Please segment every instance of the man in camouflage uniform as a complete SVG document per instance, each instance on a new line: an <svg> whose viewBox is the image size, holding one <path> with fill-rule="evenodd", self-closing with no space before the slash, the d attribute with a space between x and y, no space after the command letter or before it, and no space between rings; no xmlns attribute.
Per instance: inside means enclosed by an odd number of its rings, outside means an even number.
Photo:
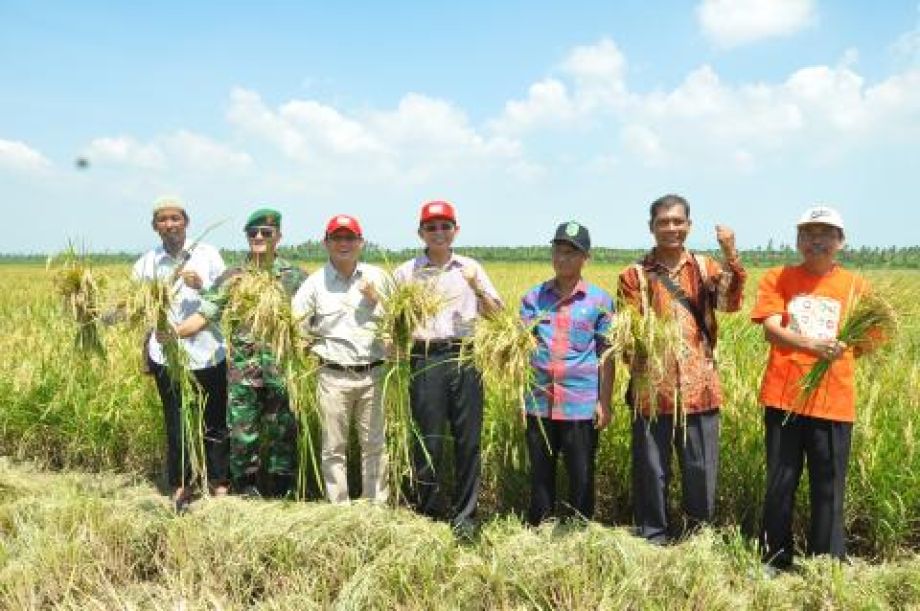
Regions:
<svg viewBox="0 0 920 611"><path fill-rule="evenodd" d="M256 495L284 496L290 491L296 466L296 421L291 411L284 377L270 348L255 341L245 328L238 327L230 333L228 340L228 387L229 468L233 489L245 494ZM245 265L232 268L215 284L215 288L203 294L196 322L202 326L219 321L235 284L233 279L255 270L270 270L290 297L295 293L307 276L301 269L276 256L275 251L281 237L281 214L276 210L264 208L251 213L244 227L249 245L249 256Z"/></svg>

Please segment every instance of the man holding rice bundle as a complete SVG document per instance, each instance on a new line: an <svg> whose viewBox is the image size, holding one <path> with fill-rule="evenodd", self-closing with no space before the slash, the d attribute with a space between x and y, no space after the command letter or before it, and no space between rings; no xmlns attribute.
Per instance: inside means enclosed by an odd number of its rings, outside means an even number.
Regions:
<svg viewBox="0 0 920 611"><path fill-rule="evenodd" d="M666 353L631 359L627 401L634 411L631 442L634 515L638 535L654 543L664 544L668 539L667 496L671 473L671 453L676 449L680 461L683 509L691 527L710 521L714 513L719 445L719 412L722 396L714 355L717 335L715 311L735 312L741 309L746 272L740 261L731 229L717 224L716 237L725 259L723 265L709 257L690 252L683 246L691 228L689 203L682 196L668 194L651 203L649 228L655 240L655 247L642 259L619 274L618 293L624 305L634 308L643 316L654 314L658 319L678 326L675 342ZM666 371L648 383L652 367Z"/></svg>
<svg viewBox="0 0 920 611"><path fill-rule="evenodd" d="M228 416L231 484L235 490L250 495L284 496L291 491L296 464L296 420L290 408L288 389L277 359L271 347L255 339L246 325L236 324L229 338L229 362L228 371L229 391ZM281 236L281 213L271 208L261 208L249 215L244 227L249 249L246 265L228 270L209 292L203 295L198 312L177 328L178 335L182 337L216 324L231 304L232 293L242 285L248 275L268 272L287 294L286 304L307 276L301 269L275 255Z"/></svg>
<svg viewBox="0 0 920 611"><path fill-rule="evenodd" d="M480 484L481 459L480 450L484 395L481 377L472 365L459 360L462 339L471 335L476 317L497 310L501 305L499 295L478 261L453 253L452 245L459 230L454 205L445 201L429 201L422 206L418 234L426 246L424 253L398 267L394 272L397 282L423 281L430 284L444 299L446 306L435 316L414 332L410 361L410 405L418 437L413 453L417 511L436 518L441 514L439 471L444 426L449 422L454 441L456 478L451 523L460 533L466 535L472 533Z"/></svg>
<svg viewBox="0 0 920 611"><path fill-rule="evenodd" d="M310 275L294 296L292 305L295 316L303 320L306 334L315 340L310 349L320 358L321 367L317 375L317 400L323 419L322 470L327 496L335 504L349 501L347 463L349 420L354 416L361 448L362 497L381 504L387 500L387 458L382 395L385 370L383 343L377 335L377 328L382 312L379 296L385 285L385 274L380 268L358 261L365 241L357 218L343 214L332 217L326 227L323 244L330 258L324 267Z"/></svg>
<svg viewBox="0 0 920 611"><path fill-rule="evenodd" d="M534 384L525 395L526 439L531 465L531 500L528 516L529 523L536 525L550 516L554 510L556 485L555 472L559 453L564 455L569 485L569 505L579 516L589 520L593 516L595 495L594 476L598 434L611 421L610 402L614 379L614 360L600 358L606 348L605 336L611 323L614 306L612 298L606 292L582 279L582 270L589 257L590 237L587 227L572 221L559 225L552 241L552 261L555 277L531 289L522 299L520 313L523 323L531 327L538 343L530 362L534 372Z"/></svg>
<svg viewBox="0 0 920 611"><path fill-rule="evenodd" d="M838 211L823 205L806 210L797 224L797 247L801 257L801 264L771 269L762 277L751 319L763 325L765 338L770 344L770 354L760 393L764 414L767 471L761 542L765 561L777 568L789 568L793 559L792 513L804 462L808 463L811 514L807 549L809 554L828 554L841 559L845 556L844 498L853 424L855 417L855 358L872 346L872 335L879 327L867 324L865 337L853 337L854 346L838 339L869 287L865 279L838 266L835 256L844 246L844 223ZM825 376L809 392L803 392L802 382L812 368L821 363L830 363ZM871 321L883 321L885 312Z"/></svg>
<svg viewBox="0 0 920 611"><path fill-rule="evenodd" d="M173 283L171 290L175 291L168 315L169 322L175 326L194 315L200 305L200 291L211 287L226 269L220 253L212 246L203 243L187 244L188 215L184 204L179 198L167 196L156 199L153 209L152 227L160 237L162 244L146 253L133 265L133 277L141 281L158 279ZM226 493L227 475L226 417L227 390L225 348L219 329L203 328L179 340L179 345L187 357L188 365L203 392L204 424L205 459L208 479L217 494ZM166 479L177 505L187 503L192 493L188 485L191 473L181 415L182 398L177 382L171 379L166 366L163 344L158 334L150 333L145 352L148 367L154 378L163 407L167 446L167 464Z"/></svg>

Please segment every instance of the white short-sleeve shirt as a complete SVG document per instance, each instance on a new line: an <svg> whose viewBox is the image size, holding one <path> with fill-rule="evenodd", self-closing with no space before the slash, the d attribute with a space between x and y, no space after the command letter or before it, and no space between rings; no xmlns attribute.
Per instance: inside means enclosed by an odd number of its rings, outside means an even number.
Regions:
<svg viewBox="0 0 920 611"><path fill-rule="evenodd" d="M223 337L214 325L210 325L194 335L180 340L180 345L188 356L190 369L195 370L216 365L225 360L226 352ZM210 288L218 277L225 271L226 267L218 250L210 245L198 243L192 249L188 260L183 269L196 272L202 280L202 291ZM172 276L180 261L173 257L161 246L147 252L134 263L132 275L137 280L167 279ZM201 301L199 291L188 286L180 277L173 285L174 299L169 315L169 323L178 324L197 312ZM165 364L162 346L152 333L148 343L148 354L153 361L161 365Z"/></svg>

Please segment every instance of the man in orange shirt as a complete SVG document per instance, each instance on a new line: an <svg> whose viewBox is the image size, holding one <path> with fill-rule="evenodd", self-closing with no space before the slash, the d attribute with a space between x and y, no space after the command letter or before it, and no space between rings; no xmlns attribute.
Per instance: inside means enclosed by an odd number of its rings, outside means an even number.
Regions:
<svg viewBox="0 0 920 611"><path fill-rule="evenodd" d="M683 508L691 527L711 521L714 513L719 447L719 414L722 398L714 354L717 331L714 311L737 312L741 308L746 273L739 259L732 229L716 225L716 236L724 257L724 265L709 257L690 252L683 246L691 227L689 204L682 196L666 195L651 203L649 228L655 239L655 247L641 260L620 273L618 291L621 301L644 312L648 307L659 316L676 321L682 339L677 354L667 355L668 373L667 378L648 384L648 362L633 358L627 399L634 412L631 447L634 514L637 534L654 543L665 543L668 537L667 502L672 452L677 451L681 470Z"/></svg>
<svg viewBox="0 0 920 611"><path fill-rule="evenodd" d="M765 339L770 343L770 352L759 398L764 408L767 473L761 541L765 561L777 568L789 568L793 558L792 516L796 491L806 460L808 464L811 516L807 548L809 554L828 554L842 559L845 555L844 524L844 493L853 422L855 418L855 351L836 339L841 324L854 299L868 288L865 279L841 268L834 259L844 245L844 225L839 212L823 205L807 210L798 222L797 247L803 261L798 265L770 269L761 280L751 320L763 324ZM802 393L800 380L820 358L832 363L818 390L807 396Z"/></svg>

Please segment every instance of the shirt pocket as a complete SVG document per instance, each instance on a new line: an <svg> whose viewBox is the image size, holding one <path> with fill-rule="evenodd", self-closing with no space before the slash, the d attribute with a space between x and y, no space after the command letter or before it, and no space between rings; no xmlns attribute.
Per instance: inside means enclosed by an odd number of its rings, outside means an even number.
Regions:
<svg viewBox="0 0 920 611"><path fill-rule="evenodd" d="M591 321L583 320L574 320L571 325L569 338L571 349L576 352L586 352L592 347L595 337L595 332L594 327Z"/></svg>

